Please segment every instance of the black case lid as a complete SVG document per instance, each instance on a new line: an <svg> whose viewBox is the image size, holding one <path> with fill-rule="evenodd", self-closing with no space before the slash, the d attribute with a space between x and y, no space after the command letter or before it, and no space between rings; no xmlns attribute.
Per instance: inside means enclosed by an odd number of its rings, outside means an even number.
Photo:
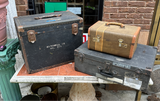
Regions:
<svg viewBox="0 0 160 101"><path fill-rule="evenodd" d="M38 14L26 16L22 16L14 18L15 20L16 25L19 26L23 26L23 28L28 28L38 26L42 26L56 24L67 22L75 21L80 20L80 17L75 14L74 14L69 11L59 11L61 12L48 13ZM38 17L47 16L54 15L58 15L61 14L61 16L59 17L55 17L40 19L37 20L34 18Z"/></svg>

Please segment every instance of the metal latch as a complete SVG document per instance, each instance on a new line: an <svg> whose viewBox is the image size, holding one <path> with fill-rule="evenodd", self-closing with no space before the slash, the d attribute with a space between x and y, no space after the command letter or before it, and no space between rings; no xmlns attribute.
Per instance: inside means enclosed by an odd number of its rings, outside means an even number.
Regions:
<svg viewBox="0 0 160 101"><path fill-rule="evenodd" d="M119 43L119 47L122 47L127 48L127 44L122 42L125 40L121 39L118 39Z"/></svg>
<svg viewBox="0 0 160 101"><path fill-rule="evenodd" d="M105 66L105 70L104 68L105 72L110 72L111 71L111 67L112 63L110 62L106 62Z"/></svg>
<svg viewBox="0 0 160 101"><path fill-rule="evenodd" d="M77 23L73 23L72 26L72 34L77 35L78 31L78 24Z"/></svg>
<svg viewBox="0 0 160 101"><path fill-rule="evenodd" d="M35 43L36 39L36 32L33 30L29 30L27 33L28 37L28 41L32 43Z"/></svg>
<svg viewBox="0 0 160 101"><path fill-rule="evenodd" d="M100 40L101 36L97 35L96 37L93 37L93 41L96 42L100 42Z"/></svg>

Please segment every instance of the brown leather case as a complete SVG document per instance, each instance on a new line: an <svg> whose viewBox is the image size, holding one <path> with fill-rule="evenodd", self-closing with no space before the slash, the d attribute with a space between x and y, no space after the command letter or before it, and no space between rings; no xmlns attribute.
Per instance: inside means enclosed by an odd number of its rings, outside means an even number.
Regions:
<svg viewBox="0 0 160 101"><path fill-rule="evenodd" d="M126 25L120 24L122 23L110 22L99 21L97 22L89 28L88 33L88 49L90 49L94 50L111 54L119 56L128 58L132 58L133 55L136 49L139 35L140 31L141 28L139 27Z"/></svg>

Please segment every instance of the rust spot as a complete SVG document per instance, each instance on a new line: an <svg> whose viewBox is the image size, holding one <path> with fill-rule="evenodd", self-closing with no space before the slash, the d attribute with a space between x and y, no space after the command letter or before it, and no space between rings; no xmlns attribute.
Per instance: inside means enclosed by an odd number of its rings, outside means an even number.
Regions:
<svg viewBox="0 0 160 101"><path fill-rule="evenodd" d="M45 33L45 31L42 32Z"/></svg>
<svg viewBox="0 0 160 101"><path fill-rule="evenodd" d="M145 53L145 51L142 52Z"/></svg>
<svg viewBox="0 0 160 101"><path fill-rule="evenodd" d="M18 26L18 32L24 32L23 26Z"/></svg>

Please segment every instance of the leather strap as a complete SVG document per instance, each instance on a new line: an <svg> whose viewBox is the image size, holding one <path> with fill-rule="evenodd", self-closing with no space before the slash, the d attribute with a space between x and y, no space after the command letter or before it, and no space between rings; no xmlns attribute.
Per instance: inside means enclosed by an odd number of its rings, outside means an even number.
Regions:
<svg viewBox="0 0 160 101"><path fill-rule="evenodd" d="M99 42L95 42L95 50L102 51L103 49L103 43L104 31L109 27L106 27L106 23L103 24L97 28L96 33L96 37L100 37L100 41Z"/></svg>

